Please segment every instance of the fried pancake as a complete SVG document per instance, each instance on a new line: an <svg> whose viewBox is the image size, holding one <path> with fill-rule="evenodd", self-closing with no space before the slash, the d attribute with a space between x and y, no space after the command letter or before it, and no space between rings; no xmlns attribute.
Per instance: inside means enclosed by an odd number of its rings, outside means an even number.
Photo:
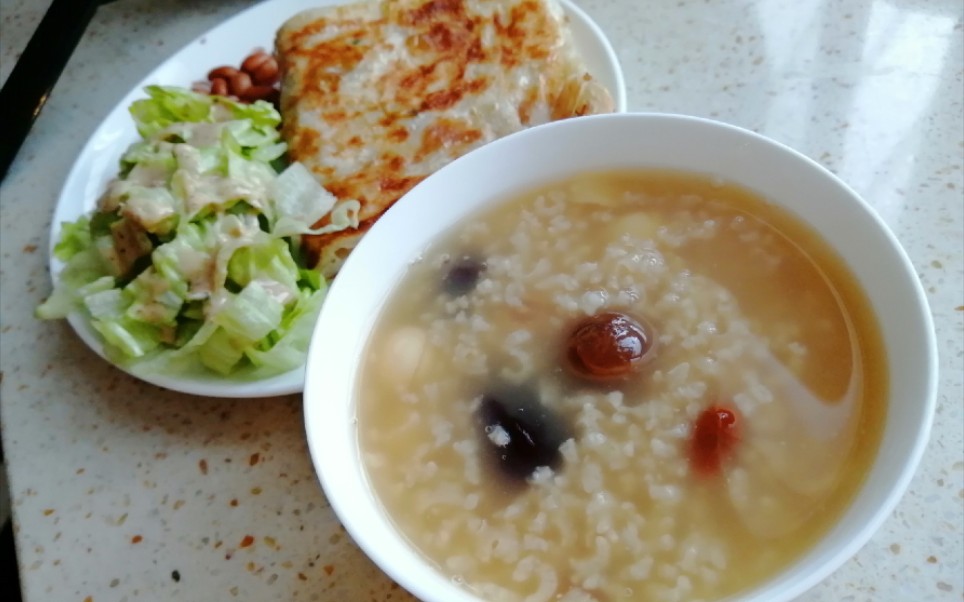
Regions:
<svg viewBox="0 0 964 602"><path fill-rule="evenodd" d="M329 277L334 275L364 232L406 192L437 169L480 145L522 129L553 120L614 110L611 95L589 75L571 40L565 15L556 0L387 0L308 10L293 17L277 32L276 49L282 71L281 113L291 159L302 163L342 202L355 199L361 204L358 228L322 235L307 235L301 240L311 263Z"/></svg>

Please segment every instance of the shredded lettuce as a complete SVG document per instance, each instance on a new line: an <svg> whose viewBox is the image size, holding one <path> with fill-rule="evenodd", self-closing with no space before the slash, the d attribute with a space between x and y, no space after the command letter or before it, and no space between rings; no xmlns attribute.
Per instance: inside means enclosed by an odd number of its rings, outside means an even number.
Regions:
<svg viewBox="0 0 964 602"><path fill-rule="evenodd" d="M54 249L54 256L63 261L68 261L75 255L90 247L91 242L90 225L90 220L85 216L79 219L75 222L63 222L60 239Z"/></svg>
<svg viewBox="0 0 964 602"><path fill-rule="evenodd" d="M245 379L266 377L294 369L303 363L310 333L328 287L320 273L305 266L298 249L299 235L334 231L358 225L358 202L337 200L301 165L295 162L279 173L276 167L287 149L278 132L281 117L269 102L246 104L169 87L149 86L146 98L134 102L129 110L142 139L129 147L120 160L119 177L108 186L93 213L63 225L53 254L64 263L51 296L35 310L38 318L56 319L78 311L101 336L107 356L142 373L193 375L199 371Z"/></svg>
<svg viewBox="0 0 964 602"><path fill-rule="evenodd" d="M300 271L291 254L289 245L284 239L272 239L264 245L243 247L234 252L228 263L228 279L242 287L246 287L253 283L258 283L262 286L270 286L273 297L285 303L296 298L299 291L298 281L300 276Z"/></svg>

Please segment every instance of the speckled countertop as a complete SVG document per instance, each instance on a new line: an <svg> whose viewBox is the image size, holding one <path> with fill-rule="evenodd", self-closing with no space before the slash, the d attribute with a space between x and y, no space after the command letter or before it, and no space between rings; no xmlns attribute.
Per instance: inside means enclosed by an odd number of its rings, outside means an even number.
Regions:
<svg viewBox="0 0 964 602"><path fill-rule="evenodd" d="M252 3L245 0L118 0L98 12L0 190L0 296L2 435L10 481L24 592L26 601L275 600L403 601L411 598L363 557L338 524L315 480L303 435L300 397L230 401L176 395L133 380L94 356L64 323L38 323L31 310L50 290L45 253L52 210L67 171L84 142L107 112L147 71L199 34ZM962 325L964 318L964 53L961 0L646 0L580 0L611 38L626 73L630 109L678 112L716 118L755 130L796 148L841 175L878 210L904 244L918 270L935 317L941 360L941 383L932 440L914 481L893 516L855 558L800 600L808 602L961 600L964 592L964 416ZM0 76L5 79L49 2L45 0L0 0Z"/></svg>

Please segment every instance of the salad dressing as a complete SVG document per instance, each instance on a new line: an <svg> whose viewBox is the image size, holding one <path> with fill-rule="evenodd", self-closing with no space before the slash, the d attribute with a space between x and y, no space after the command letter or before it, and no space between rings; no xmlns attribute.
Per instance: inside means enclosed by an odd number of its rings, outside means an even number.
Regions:
<svg viewBox="0 0 964 602"><path fill-rule="evenodd" d="M180 89L150 86L148 96L129 107L142 139L130 146L121 159L119 177L109 184L94 213L62 226L55 254L63 263L53 295L37 308L36 316L52 320L78 311L101 337L106 352L114 361L135 364L141 372L185 376L199 371L247 378L271 376L297 368L304 361L310 331L327 289L322 276L308 269L294 249L313 224L325 217L332 231L357 226L357 202L348 201L335 208L335 199L300 164L292 164L279 173L276 168L286 149L278 130L280 115L268 102L241 104L226 98L202 95Z"/></svg>

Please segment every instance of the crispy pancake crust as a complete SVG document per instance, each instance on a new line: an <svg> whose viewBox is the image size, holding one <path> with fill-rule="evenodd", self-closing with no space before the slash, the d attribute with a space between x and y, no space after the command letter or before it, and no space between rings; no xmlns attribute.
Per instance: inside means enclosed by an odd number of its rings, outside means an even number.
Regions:
<svg viewBox="0 0 964 602"><path fill-rule="evenodd" d="M283 75L281 101L284 134L292 160L302 162L338 199L360 201L359 228L319 236L307 235L302 241L311 263L329 277L334 275L361 236L393 203L424 178L457 157L489 141L533 125L574 116L613 111L611 95L590 77L574 48L561 7L553 0L385 0L304 11L288 21L279 31L275 44Z"/></svg>

